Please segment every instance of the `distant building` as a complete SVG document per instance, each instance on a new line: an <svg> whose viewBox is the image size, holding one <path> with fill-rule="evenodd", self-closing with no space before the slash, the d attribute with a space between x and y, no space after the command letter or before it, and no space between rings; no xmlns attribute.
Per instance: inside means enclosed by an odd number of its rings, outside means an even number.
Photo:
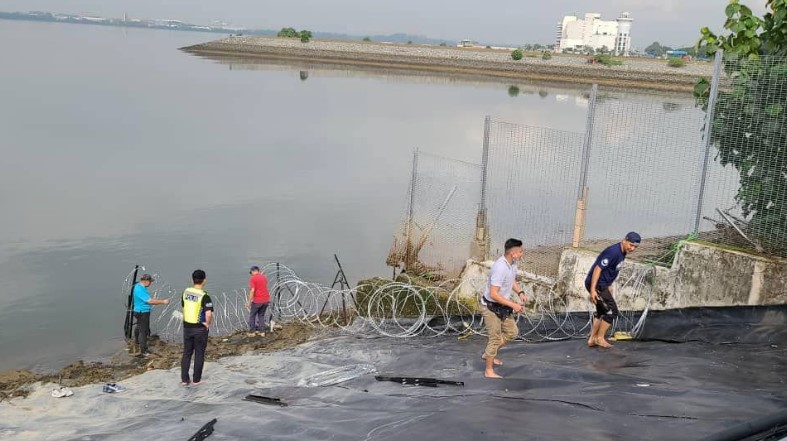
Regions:
<svg viewBox="0 0 787 441"><path fill-rule="evenodd" d="M614 21L607 21L601 20L601 15L597 13L586 13L582 19L575 15L570 15L563 17L562 21L558 23L557 32L556 51L560 52L566 49L579 50L589 47L598 50L605 48L616 55L629 56L631 45L630 31L633 20L628 12L624 12Z"/></svg>
<svg viewBox="0 0 787 441"><path fill-rule="evenodd" d="M457 43L457 47L461 48L465 47L468 48L483 47L478 42L471 40L467 39L463 39Z"/></svg>

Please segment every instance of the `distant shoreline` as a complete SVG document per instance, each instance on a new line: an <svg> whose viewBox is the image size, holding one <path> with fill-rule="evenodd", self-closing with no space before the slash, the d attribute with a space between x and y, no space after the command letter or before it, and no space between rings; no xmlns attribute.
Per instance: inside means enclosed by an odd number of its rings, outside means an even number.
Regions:
<svg viewBox="0 0 787 441"><path fill-rule="evenodd" d="M539 58L524 58L518 61L512 60L509 51L486 49L464 49L449 47L342 41L314 40L304 44L295 39L253 36L236 36L181 48L188 53L226 55L248 57L308 60L326 63L389 67L449 74L454 73L471 74L504 79L520 79L606 85L622 88L687 92L692 91L698 79L711 76L711 64L694 62L683 68L669 68L664 60L634 59L624 59L624 65L611 67L587 64L585 57L555 55L550 61Z"/></svg>

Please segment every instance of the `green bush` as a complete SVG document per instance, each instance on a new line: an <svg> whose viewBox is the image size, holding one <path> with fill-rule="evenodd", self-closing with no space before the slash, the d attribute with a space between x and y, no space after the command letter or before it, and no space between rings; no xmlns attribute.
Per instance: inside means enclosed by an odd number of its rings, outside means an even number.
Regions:
<svg viewBox="0 0 787 441"><path fill-rule="evenodd" d="M547 51L544 51L542 56L542 60L550 60L552 57L551 53Z"/></svg>
<svg viewBox="0 0 787 441"><path fill-rule="evenodd" d="M372 41L370 37L364 37L363 40L365 42L370 42Z"/></svg>
<svg viewBox="0 0 787 441"><path fill-rule="evenodd" d="M513 60L518 61L522 59L523 57L523 53L520 49L516 49L512 51L511 56Z"/></svg>
<svg viewBox="0 0 787 441"><path fill-rule="evenodd" d="M682 58L674 57L669 59L667 63L669 67L680 68L686 66L687 64L686 60Z"/></svg>
<svg viewBox="0 0 787 441"><path fill-rule="evenodd" d="M279 37L292 38L296 38L300 37L300 33L298 32L293 28L289 27L285 27L280 30L277 35Z"/></svg>
<svg viewBox="0 0 787 441"><path fill-rule="evenodd" d="M439 289L430 285L426 280L417 278L413 279L406 277L399 276L396 281L413 287L412 291L403 286L391 285L391 280L376 278L360 281L357 288L355 300L355 305L358 315L369 318L369 303L375 293L382 288L387 287L382 296L376 298L377 302L372 305L372 316L378 319L384 318L388 319L408 317L412 318L419 317L422 309L429 315L447 315L452 316L472 314L480 312L478 301L474 298L453 298L449 304L450 292L444 289Z"/></svg>
<svg viewBox="0 0 787 441"><path fill-rule="evenodd" d="M613 58L607 54L598 54L594 56L596 62L605 66L618 66L624 64L621 60Z"/></svg>
<svg viewBox="0 0 787 441"><path fill-rule="evenodd" d="M312 37L312 32L308 30L303 30L299 32L291 27L284 27L277 33L277 37L288 38L298 38L305 43L309 41Z"/></svg>

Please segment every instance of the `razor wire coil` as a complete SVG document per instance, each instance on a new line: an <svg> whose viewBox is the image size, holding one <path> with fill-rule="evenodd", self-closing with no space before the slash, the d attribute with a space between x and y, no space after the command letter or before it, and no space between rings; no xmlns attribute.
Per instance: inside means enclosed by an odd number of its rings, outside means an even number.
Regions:
<svg viewBox="0 0 787 441"><path fill-rule="evenodd" d="M486 282L486 278L451 279L428 287L417 285L411 280L386 282L378 285L364 284L349 289L339 289L303 280L291 268L275 263L269 263L260 269L271 281L270 290L271 294L270 323L271 329L280 324L295 323L328 330L337 330L347 333L373 333L391 338L436 337L447 335L486 335L482 318L477 307ZM567 312L569 305L550 285L532 289L531 301L523 312L515 316L519 331L518 339L527 342L545 342L587 337L593 319L593 306L587 302L587 310ZM214 304L213 335L227 336L248 329L248 310L245 305L248 294L246 288L211 295ZM182 291L176 289L156 273L157 286L151 288L151 297L170 300L169 304L154 308L154 317L151 321L151 328L164 340L177 341L182 331L182 316L179 299ZM652 299L652 290L646 279L655 268L651 265L636 271L617 285L625 295L642 299L647 307L641 312L621 311L611 330L629 331L635 339L642 330ZM132 277L130 272L123 284L123 293L129 293ZM359 308L358 295L364 295L363 308ZM463 296L462 292L472 292L472 297Z"/></svg>

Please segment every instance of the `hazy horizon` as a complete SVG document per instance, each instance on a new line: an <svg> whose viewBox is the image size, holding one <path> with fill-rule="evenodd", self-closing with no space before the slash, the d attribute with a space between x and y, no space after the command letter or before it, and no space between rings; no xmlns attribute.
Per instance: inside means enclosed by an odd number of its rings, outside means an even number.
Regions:
<svg viewBox="0 0 787 441"><path fill-rule="evenodd" d="M525 6L513 0L494 0L483 4L462 0L452 2L450 8L425 4L412 0L385 2L377 0L334 0L329 3L318 0L305 0L287 3L268 0L133 0L73 0L65 4L60 0L4 0L2 10L25 12L34 10L121 18L124 13L137 18L166 18L198 23L221 21L246 28L277 29L287 26L316 31L356 35L376 35L403 33L452 40L468 38L484 43L507 43L512 44L535 43L549 44L555 40L557 22L565 15L574 13L599 12L604 20L613 20L623 11L630 12L635 21L632 30L633 45L641 49L655 41L671 46L694 44L703 25L719 31L725 19L724 12L726 0L694 0L690 2L674 0L556 0L543 4ZM744 2L758 14L764 14L764 2Z"/></svg>

